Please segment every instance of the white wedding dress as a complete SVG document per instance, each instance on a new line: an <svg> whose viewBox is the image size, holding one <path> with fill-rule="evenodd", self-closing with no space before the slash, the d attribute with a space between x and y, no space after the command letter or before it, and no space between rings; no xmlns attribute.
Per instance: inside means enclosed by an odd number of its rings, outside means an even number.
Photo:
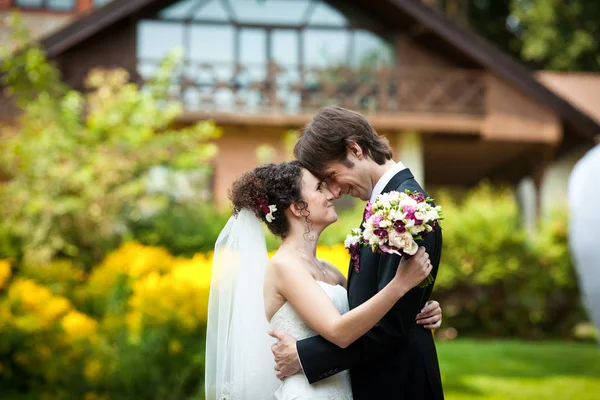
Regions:
<svg viewBox="0 0 600 400"><path fill-rule="evenodd" d="M270 327L285 332L297 339L301 339L316 335L304 322L289 304L285 303L268 322L265 316L263 286L268 257L263 228L253 212L244 209L230 218L220 234L215 245L208 309L205 368L205 399L213 400L353 400L348 372L343 372L311 385L303 374L298 374L286 379L283 383L276 378L271 347L275 341L267 333ZM318 282L341 314L349 310L346 288Z"/></svg>
<svg viewBox="0 0 600 400"><path fill-rule="evenodd" d="M275 393L274 398L278 400L352 400L352 393L348 371L344 371L311 385L303 374L297 374L287 378ZM303 321L290 304L286 302L274 315L270 322L272 328L286 333L298 340L317 335L314 331ZM346 289L340 285L334 286L321 281L317 282L331 299L340 314L348 312L349 308Z"/></svg>

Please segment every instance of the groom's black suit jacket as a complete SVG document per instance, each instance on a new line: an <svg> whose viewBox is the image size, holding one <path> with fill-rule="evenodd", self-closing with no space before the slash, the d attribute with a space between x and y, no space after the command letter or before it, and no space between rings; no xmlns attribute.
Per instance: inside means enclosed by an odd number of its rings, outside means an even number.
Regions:
<svg viewBox="0 0 600 400"><path fill-rule="evenodd" d="M442 385L436 351L432 333L416 323L415 318L429 298L434 286L423 288L415 287L404 295L374 328L347 348L343 349L317 336L298 341L297 346L299 356L305 375L311 384L350 368L354 400L389 399L416 400L443 399ZM371 298L394 278L400 260L399 256L372 252L368 246L361 249L359 273L355 272L351 264L348 279L348 292L350 309L357 307ZM442 229L438 229L425 237L421 245L427 248L433 266L432 275L436 277L441 257L442 243ZM396 174L382 192L411 190L425 193L407 168Z"/></svg>

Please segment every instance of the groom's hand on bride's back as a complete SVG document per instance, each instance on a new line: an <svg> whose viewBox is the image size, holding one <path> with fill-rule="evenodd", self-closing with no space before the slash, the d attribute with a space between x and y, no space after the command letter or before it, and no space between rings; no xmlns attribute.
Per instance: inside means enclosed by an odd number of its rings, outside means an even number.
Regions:
<svg viewBox="0 0 600 400"><path fill-rule="evenodd" d="M421 325L425 328L430 330L437 329L441 326L442 322L442 310L439 303L434 300L430 300L416 317L417 324Z"/></svg>
<svg viewBox="0 0 600 400"><path fill-rule="evenodd" d="M283 380L288 377L296 374L302 371L297 352L296 345L297 340L293 337L283 332L274 330L271 330L267 333L278 340L278 342L272 345L271 349L275 359L275 371L278 379Z"/></svg>

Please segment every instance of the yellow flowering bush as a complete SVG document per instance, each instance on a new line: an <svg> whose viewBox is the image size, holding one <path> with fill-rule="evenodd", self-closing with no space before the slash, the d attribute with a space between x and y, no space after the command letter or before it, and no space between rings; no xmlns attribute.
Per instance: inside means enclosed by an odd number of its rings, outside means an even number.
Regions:
<svg viewBox="0 0 600 400"><path fill-rule="evenodd" d="M24 265L20 267L20 275L28 278L48 288L55 294L70 297L72 290L83 281L84 275L82 270L73 265L72 260L60 259L53 261L47 265Z"/></svg>
<svg viewBox="0 0 600 400"><path fill-rule="evenodd" d="M199 254L190 259L173 259L171 270L167 273L162 275L154 271L139 279L133 284L133 292L130 298L127 319L130 332L139 334L142 321L145 325L153 327L164 325L170 321L189 331L196 329L202 324L206 322L207 315L208 297L211 275L211 259Z"/></svg>
<svg viewBox="0 0 600 400"><path fill-rule="evenodd" d="M7 260L0 260L0 288L1 290L11 276L11 265L9 261Z"/></svg>
<svg viewBox="0 0 600 400"><path fill-rule="evenodd" d="M335 266L347 277L348 273L350 258L348 251L343 244L339 244L331 246L317 246L317 257L321 259L325 260L329 262Z"/></svg>
<svg viewBox="0 0 600 400"><path fill-rule="evenodd" d="M70 317L77 314L81 319L89 318L76 311L69 299L55 294L48 288L28 278L15 276L11 284L0 298L0 335L2 339L0 346L0 354L2 375L9 376L13 382L27 381L34 382L44 382L49 385L64 386L75 380L81 380L81 374L78 367L88 353L90 341L94 331L87 328L76 343L68 330L74 332L81 331L80 322Z"/></svg>
<svg viewBox="0 0 600 400"><path fill-rule="evenodd" d="M12 277L9 262L0 261L0 347L0 360L0 376L11 375L34 391L33 382L41 382L40 395L47 398L123 399L138 398L188 398L202 391L205 333L213 254L197 254L191 258L175 257L163 248L128 243L111 253L87 275L67 261L57 260L46 266L24 266ZM347 252L342 245L328 247L318 246L317 255L333 264L346 274L349 260Z"/></svg>

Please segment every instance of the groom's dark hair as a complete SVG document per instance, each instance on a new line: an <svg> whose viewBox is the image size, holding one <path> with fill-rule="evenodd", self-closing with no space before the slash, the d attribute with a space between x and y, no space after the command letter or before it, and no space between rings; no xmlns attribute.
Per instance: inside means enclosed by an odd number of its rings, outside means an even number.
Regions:
<svg viewBox="0 0 600 400"><path fill-rule="evenodd" d="M337 106L328 106L320 111L304 128L302 135L295 144L294 151L295 157L314 175L322 179L326 164L338 161L351 168L355 165L347 157L348 147L353 143L357 143L365 154L377 163L381 165L392 158L392 151L387 138L378 135L366 119L359 113Z"/></svg>

